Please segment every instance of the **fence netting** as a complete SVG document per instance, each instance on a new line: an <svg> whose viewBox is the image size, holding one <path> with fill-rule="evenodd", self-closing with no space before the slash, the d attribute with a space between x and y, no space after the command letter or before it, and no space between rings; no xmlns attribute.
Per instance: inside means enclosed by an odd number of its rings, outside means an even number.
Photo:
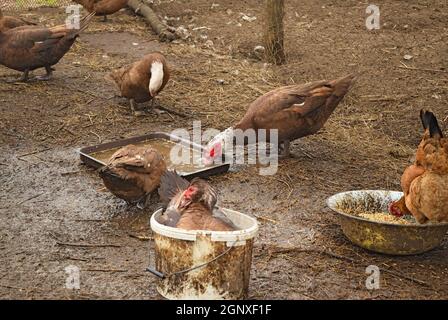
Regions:
<svg viewBox="0 0 448 320"><path fill-rule="evenodd" d="M77 4L70 0L0 0L0 8L6 11L16 11L29 9L43 7L59 7L66 6L72 4Z"/></svg>

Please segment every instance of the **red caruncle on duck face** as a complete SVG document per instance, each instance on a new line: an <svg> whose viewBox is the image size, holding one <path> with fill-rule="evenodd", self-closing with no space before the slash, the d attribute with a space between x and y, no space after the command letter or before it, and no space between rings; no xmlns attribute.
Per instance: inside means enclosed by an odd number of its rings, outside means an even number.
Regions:
<svg viewBox="0 0 448 320"><path fill-rule="evenodd" d="M180 201L180 207L183 208L189 205L193 201L197 194L198 190L198 188L194 186L189 186L183 193L183 194Z"/></svg>
<svg viewBox="0 0 448 320"><path fill-rule="evenodd" d="M215 143L212 147L205 150L203 158L203 162L207 165L211 165L213 163L214 159L222 156L222 146L221 142Z"/></svg>

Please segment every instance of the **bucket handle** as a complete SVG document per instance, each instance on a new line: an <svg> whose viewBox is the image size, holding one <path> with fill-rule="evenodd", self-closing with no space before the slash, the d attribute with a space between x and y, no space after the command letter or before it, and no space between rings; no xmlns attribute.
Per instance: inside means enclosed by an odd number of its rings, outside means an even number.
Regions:
<svg viewBox="0 0 448 320"><path fill-rule="evenodd" d="M166 277L163 273L158 271L151 267L149 267L145 270L147 271L158 277L162 279L166 278Z"/></svg>
<svg viewBox="0 0 448 320"><path fill-rule="evenodd" d="M234 245L239 241L235 241L230 247L223 252L217 256L210 260L206 262L193 267L189 268L179 271L171 273L167 275L159 271L158 271L151 267L149 267L145 270L147 271L158 277L162 279L176 275L187 273L205 266L217 260L223 256L230 252L230 250L234 248Z"/></svg>

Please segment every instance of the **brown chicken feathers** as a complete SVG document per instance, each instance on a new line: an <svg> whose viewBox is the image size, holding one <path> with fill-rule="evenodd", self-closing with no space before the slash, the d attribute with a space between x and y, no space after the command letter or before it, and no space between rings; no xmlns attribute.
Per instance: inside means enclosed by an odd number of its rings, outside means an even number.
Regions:
<svg viewBox="0 0 448 320"><path fill-rule="evenodd" d="M404 195L400 200L391 204L389 210L391 214L399 216L406 214L412 214L419 223L424 223L428 221L441 222L448 222L448 139L443 134L433 113L422 109L420 115L424 130L424 134L416 152L415 163L405 169L401 179L401 184Z"/></svg>

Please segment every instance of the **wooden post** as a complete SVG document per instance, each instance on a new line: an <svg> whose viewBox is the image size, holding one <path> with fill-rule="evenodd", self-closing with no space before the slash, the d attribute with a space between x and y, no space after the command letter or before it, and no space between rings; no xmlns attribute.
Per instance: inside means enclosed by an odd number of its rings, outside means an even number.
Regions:
<svg viewBox="0 0 448 320"><path fill-rule="evenodd" d="M265 38L265 52L267 61L279 65L285 63L286 61L284 50L284 32L283 27L284 5L284 0L266 0L266 5Z"/></svg>

